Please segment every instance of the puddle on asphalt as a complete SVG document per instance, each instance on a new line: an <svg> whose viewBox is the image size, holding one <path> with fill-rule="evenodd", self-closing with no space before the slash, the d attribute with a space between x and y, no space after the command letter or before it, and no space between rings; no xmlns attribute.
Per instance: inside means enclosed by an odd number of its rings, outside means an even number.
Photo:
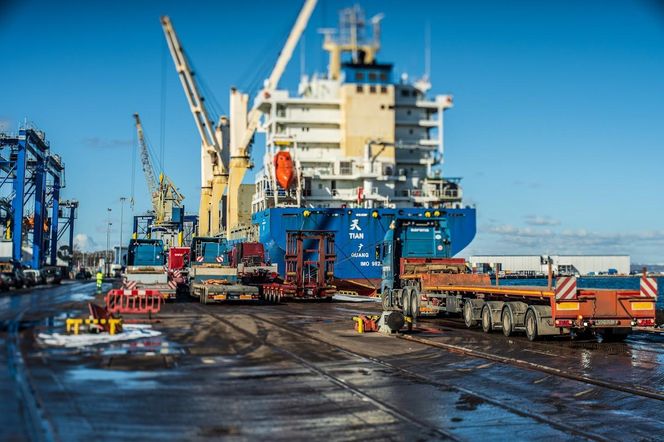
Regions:
<svg viewBox="0 0 664 442"><path fill-rule="evenodd" d="M473 411L477 409L479 405L486 403L483 399L467 394L462 394L459 398L456 403L456 409L464 411Z"/></svg>
<svg viewBox="0 0 664 442"><path fill-rule="evenodd" d="M244 359L242 355L236 354L238 355L216 356L203 356L199 358L202 364L209 365L224 365L235 364Z"/></svg>
<svg viewBox="0 0 664 442"><path fill-rule="evenodd" d="M100 349L99 354L106 356L130 355L132 354L148 356L167 355L175 355L184 354L185 350L179 345L159 338L121 342L112 344Z"/></svg>
<svg viewBox="0 0 664 442"><path fill-rule="evenodd" d="M134 390L141 389L153 389L158 387L158 381L154 378L161 375L155 372L141 371L132 371L82 368L70 369L67 373L68 380L75 382L92 382L96 383L103 382L107 385L112 382L115 387Z"/></svg>
<svg viewBox="0 0 664 442"><path fill-rule="evenodd" d="M69 296L70 300L77 302L90 301L94 299L95 295L88 292L86 293L74 293Z"/></svg>

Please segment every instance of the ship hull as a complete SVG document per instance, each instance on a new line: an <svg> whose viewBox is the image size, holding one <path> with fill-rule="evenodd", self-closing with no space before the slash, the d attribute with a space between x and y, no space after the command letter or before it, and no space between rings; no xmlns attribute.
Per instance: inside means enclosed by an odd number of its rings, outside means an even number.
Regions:
<svg viewBox="0 0 664 442"><path fill-rule="evenodd" d="M409 208L397 209L288 208L272 208L253 214L252 221L258 228L259 239L264 245L271 262L278 265L280 275L284 276L285 266L284 258L288 231L307 230L331 231L335 233L335 247L336 259L334 271L336 280L360 287L375 288L379 283L381 278L382 264L375 258L375 245L381 242L393 219L397 216L424 217L426 212L432 209ZM450 234L452 256L459 253L472 241L476 232L476 212L474 208L443 209L441 211L447 220Z"/></svg>

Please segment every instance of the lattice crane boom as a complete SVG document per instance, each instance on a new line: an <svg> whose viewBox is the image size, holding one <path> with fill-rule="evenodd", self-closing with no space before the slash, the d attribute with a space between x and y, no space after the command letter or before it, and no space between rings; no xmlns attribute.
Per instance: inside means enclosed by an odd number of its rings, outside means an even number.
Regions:
<svg viewBox="0 0 664 442"><path fill-rule="evenodd" d="M155 224L160 224L167 220L170 216L173 207L181 207L184 197L178 190L170 178L161 172L157 180L155 170L150 159L149 149L145 137L141 121L139 116L136 112L134 116L138 139L140 149L141 163L151 197L152 206L155 213Z"/></svg>
<svg viewBox="0 0 664 442"><path fill-rule="evenodd" d="M158 189L159 183L155 175L155 171L150 159L148 147L145 139L143 127L138 113L135 113L134 116L137 133L137 136L140 149L140 155L142 168L150 194L153 206L156 212L156 204L158 200Z"/></svg>

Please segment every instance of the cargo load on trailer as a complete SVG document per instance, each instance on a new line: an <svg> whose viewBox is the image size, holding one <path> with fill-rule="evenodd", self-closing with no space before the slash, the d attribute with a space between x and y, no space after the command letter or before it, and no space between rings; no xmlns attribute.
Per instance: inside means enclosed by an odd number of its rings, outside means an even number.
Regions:
<svg viewBox="0 0 664 442"><path fill-rule="evenodd" d="M169 272L166 267L166 260L163 241L159 239L132 239L129 245L127 253L127 265L123 279L123 288L130 290L147 290L158 291L164 299L176 299L177 283L171 279Z"/></svg>
<svg viewBox="0 0 664 442"><path fill-rule="evenodd" d="M287 245L285 257L286 268L283 281L264 285L263 290L265 299L272 302L278 302L283 299L316 299L331 300L337 290L334 284L334 266L336 259L334 233L329 231L300 231L287 231Z"/></svg>
<svg viewBox="0 0 664 442"><path fill-rule="evenodd" d="M628 335L634 327L647 327L655 325L656 279L642 277L640 290L586 289L577 287L577 278L572 276L558 278L554 287L506 286L492 285L488 275L470 273L463 259L450 258L450 240L445 217L428 216L420 219L397 218L376 249L376 258L383 261L383 280L381 290L383 305L386 310L395 309L412 318L437 315L441 313L461 314L467 327L481 326L486 333L501 330L506 337L516 332L524 332L530 341L545 336L572 334L595 334L607 340L619 340Z"/></svg>
<svg viewBox="0 0 664 442"><path fill-rule="evenodd" d="M188 292L188 281L190 262L190 247L170 247L168 251L168 256L167 267L170 281L175 282L177 292Z"/></svg>
<svg viewBox="0 0 664 442"><path fill-rule="evenodd" d="M238 275L238 267L231 262L232 247L225 238L217 237L196 237L192 240L191 251L191 265L189 271L189 279L190 295L198 299L203 304L222 301L258 301L260 298L259 287L243 283L242 277Z"/></svg>

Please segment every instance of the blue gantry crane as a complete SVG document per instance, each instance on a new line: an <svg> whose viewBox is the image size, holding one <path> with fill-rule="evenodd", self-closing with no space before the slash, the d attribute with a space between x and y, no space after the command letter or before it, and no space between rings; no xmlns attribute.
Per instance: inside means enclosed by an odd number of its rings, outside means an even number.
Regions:
<svg viewBox="0 0 664 442"><path fill-rule="evenodd" d="M67 201L61 209L60 192L65 185L65 166L59 155L53 153L43 132L27 124L15 134L0 133L0 219L4 233L0 248L0 258L7 258L33 268L40 268L47 264L58 265L58 240L62 238L65 231L69 232L68 250L72 251L74 222L78 201ZM59 220L66 217L64 224L60 227ZM63 248L61 255L66 255Z"/></svg>

